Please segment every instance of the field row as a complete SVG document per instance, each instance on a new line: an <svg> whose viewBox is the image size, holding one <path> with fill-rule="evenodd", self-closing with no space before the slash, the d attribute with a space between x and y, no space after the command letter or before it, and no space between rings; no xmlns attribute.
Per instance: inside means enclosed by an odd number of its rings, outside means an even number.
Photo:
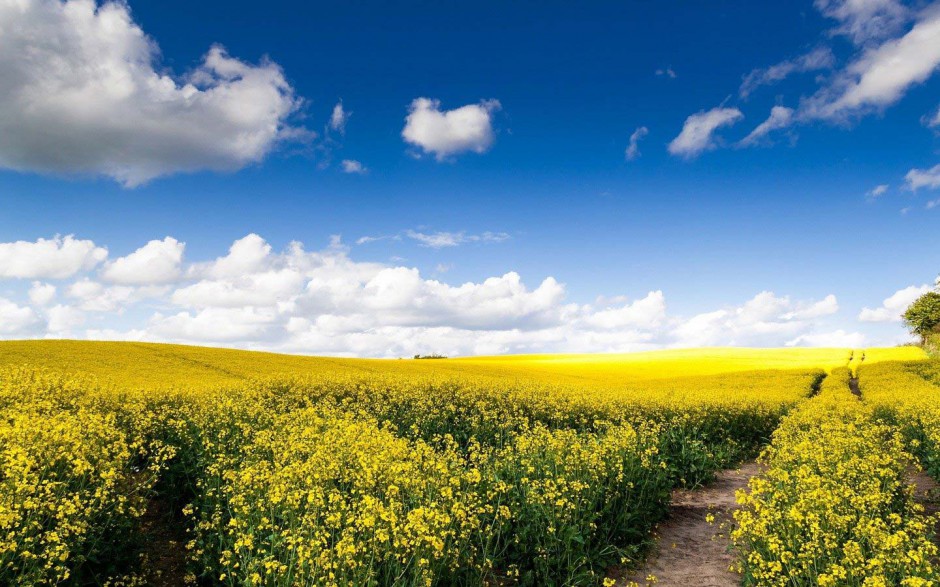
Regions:
<svg viewBox="0 0 940 587"><path fill-rule="evenodd" d="M927 586L940 581L940 569L935 565L938 551L931 535L936 522L915 502L908 475L916 462L898 427L882 418L873 403L852 394L849 383L853 373L847 368L839 368L825 380L818 395L805 402L784 419L761 458L767 469L751 480L749 490L737 496L742 508L735 513L737 527L731 536L741 556L739 566L745 585L893 586ZM869 373L897 370L894 364L862 366L858 373L867 390L874 382ZM902 390L894 387L884 399L893 401Z"/></svg>

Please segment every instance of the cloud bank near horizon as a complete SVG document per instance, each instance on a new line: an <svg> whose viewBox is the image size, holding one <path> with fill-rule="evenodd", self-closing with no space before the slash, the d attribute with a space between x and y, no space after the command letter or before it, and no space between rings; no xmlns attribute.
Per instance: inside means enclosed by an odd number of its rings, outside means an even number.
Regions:
<svg viewBox="0 0 940 587"><path fill-rule="evenodd" d="M830 320L841 309L835 293L815 300L800 300L765 290L742 302L687 316L672 314L660 289L635 298L599 298L589 304L570 301L566 286L550 275L531 287L514 270L473 282L453 284L423 276L417 267L355 260L338 236L323 250L309 251L298 241L278 252L258 234L248 234L215 259L192 261L185 256L186 244L172 237L151 240L124 256L112 258L107 248L72 236L0 244L0 275L8 293L0 297L0 338L73 338L175 342L312 354L393 357L432 352L456 355L551 352L621 352L695 346L863 346L874 341L850 327L834 328ZM909 287L885 301L883 308L862 310L861 321L895 321L899 299L909 298Z"/></svg>

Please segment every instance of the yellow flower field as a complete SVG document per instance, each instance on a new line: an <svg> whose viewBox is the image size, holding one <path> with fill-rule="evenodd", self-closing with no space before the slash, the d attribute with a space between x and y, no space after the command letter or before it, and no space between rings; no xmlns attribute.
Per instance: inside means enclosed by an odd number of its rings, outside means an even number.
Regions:
<svg viewBox="0 0 940 587"><path fill-rule="evenodd" d="M186 534L189 582L211 585L601 585L609 568L643 560L653 527L666 515L671 489L708 483L715 472L762 452L766 468L742 494L735 539L744 583L751 585L927 585L937 580L928 520L913 502L904 474L917 458L934 474L939 467L940 410L935 409L940 370L917 349L703 349L629 355L488 357L436 360L369 360L314 358L156 344L40 341L0 343L0 583L29 585L99 583L138 584L148 580L143 517L154 499L172 504L172 524ZM848 379L857 373L863 397L851 395Z"/></svg>

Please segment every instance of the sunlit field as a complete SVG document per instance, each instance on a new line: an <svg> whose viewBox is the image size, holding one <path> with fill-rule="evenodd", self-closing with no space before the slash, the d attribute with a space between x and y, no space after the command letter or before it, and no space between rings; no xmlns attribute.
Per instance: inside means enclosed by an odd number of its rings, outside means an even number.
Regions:
<svg viewBox="0 0 940 587"><path fill-rule="evenodd" d="M746 585L928 585L939 579L931 520L914 500L907 476L919 462L933 475L940 473L940 368L919 349L694 349L618 355L562 355L383 360L314 358L161 344L29 341L0 343L0 582L7 584L69 583L251 585L611 585L611 569L634 569L648 555L654 527L668 516L671 490L707 486L717 472L761 455L762 470L741 495L732 539L739 576Z"/></svg>
<svg viewBox="0 0 940 587"><path fill-rule="evenodd" d="M852 351L848 349L775 349L719 348L690 349L622 354L529 355L453 358L446 360L386 360L309 357L226 349L147 343L67 341L0 341L0 366L41 365L58 371L90 373L102 380L112 380L124 387L159 388L176 385L201 386L232 383L248 379L278 375L335 374L416 374L515 377L552 383L597 384L603 387L626 385L639 380L766 370L829 369L845 364ZM869 360L923 359L924 353L915 346L869 351Z"/></svg>

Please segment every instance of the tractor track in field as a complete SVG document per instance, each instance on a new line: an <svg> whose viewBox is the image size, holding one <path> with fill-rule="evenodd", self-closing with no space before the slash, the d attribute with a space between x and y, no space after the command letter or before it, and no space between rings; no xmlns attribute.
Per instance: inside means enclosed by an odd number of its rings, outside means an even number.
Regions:
<svg viewBox="0 0 940 587"><path fill-rule="evenodd" d="M635 584L646 585L653 581L647 577L655 577L656 585L683 587L737 587L741 577L729 568L735 560L730 547L730 532L733 526L732 512L737 508L735 492L746 487L749 479L760 472L760 466L754 461L747 461L737 468L722 471L717 474L715 481L697 490L673 490L668 517L653 531L656 543L648 558L637 570L610 573L618 586ZM709 514L715 517L712 522L706 521Z"/></svg>
<svg viewBox="0 0 940 587"><path fill-rule="evenodd" d="M141 521L141 532L144 538L142 557L145 584L150 587L181 587L186 585L187 564L186 537L181 524L172 511L169 501L164 498L157 497L150 500L146 511Z"/></svg>
<svg viewBox="0 0 940 587"><path fill-rule="evenodd" d="M908 471L908 481L914 488L914 501L922 506L926 515L934 516L940 514L940 484L919 467L911 467ZM940 547L940 518L931 530L933 531L933 542Z"/></svg>

